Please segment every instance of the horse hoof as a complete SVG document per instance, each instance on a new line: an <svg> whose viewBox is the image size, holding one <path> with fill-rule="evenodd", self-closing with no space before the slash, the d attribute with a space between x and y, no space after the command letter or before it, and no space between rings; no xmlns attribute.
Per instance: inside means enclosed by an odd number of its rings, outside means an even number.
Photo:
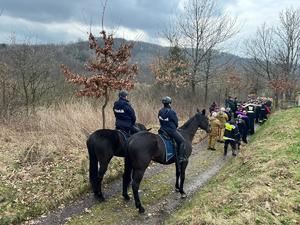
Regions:
<svg viewBox="0 0 300 225"><path fill-rule="evenodd" d="M141 206L139 208L139 213L141 214L145 213L145 209Z"/></svg>
<svg viewBox="0 0 300 225"><path fill-rule="evenodd" d="M187 198L187 196L184 192L183 194L182 192L181 197L183 199Z"/></svg>
<svg viewBox="0 0 300 225"><path fill-rule="evenodd" d="M125 201L129 201L130 200L130 196L127 194L123 194L123 197Z"/></svg>
<svg viewBox="0 0 300 225"><path fill-rule="evenodd" d="M99 202L104 202L105 200L105 199L102 195L96 194L94 194L95 199Z"/></svg>

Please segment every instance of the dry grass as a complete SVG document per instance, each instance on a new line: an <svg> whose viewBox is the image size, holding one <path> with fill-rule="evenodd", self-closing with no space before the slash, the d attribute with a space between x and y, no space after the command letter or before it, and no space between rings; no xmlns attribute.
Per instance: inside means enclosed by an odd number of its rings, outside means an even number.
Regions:
<svg viewBox="0 0 300 225"><path fill-rule="evenodd" d="M39 108L34 117L24 118L14 118L14 120L8 121L0 126L0 217L0 224L7 224L14 223L26 220L46 212L86 192L89 186L88 181L88 157L86 147L86 135L81 131L84 129L92 132L102 127L101 120L100 103L92 102L88 102L83 100L71 103L52 106L48 108ZM153 103L141 103L141 99L134 99L133 105L136 110L138 121L143 123L155 131L158 127L157 112L160 106ZM114 158L112 163L106 176L106 182L119 176L123 166L123 161L119 158ZM112 105L107 106L107 116L106 121L108 128L114 128L114 116L111 109ZM184 107L179 108L179 115L188 115L190 112L184 112ZM203 137L201 135L195 139L198 140Z"/></svg>
<svg viewBox="0 0 300 225"><path fill-rule="evenodd" d="M250 145L243 149L239 157L229 163L217 177L210 182L210 184L197 194L193 200L185 205L182 209L168 220L167 224L183 224L220 225L227 224L231 225L258 224L289 224L293 225L300 224L300 197L299 193L300 173L300 109L293 109L287 111L279 112L255 135L254 140Z"/></svg>
<svg viewBox="0 0 300 225"><path fill-rule="evenodd" d="M85 144L86 136L81 132L81 128L85 128L91 131L96 130L100 121L97 110L93 109L90 104L81 102L72 104L60 105L56 107L44 108L39 109L35 117L24 119L16 119L0 127L0 151L1 155L0 162L1 169L0 192L1 203L0 218L0 224L8 224L12 222L18 222L44 212L65 202L86 191L88 186L87 175L87 165L88 161ZM119 173L120 161L115 160L109 173L107 178L116 177Z"/></svg>

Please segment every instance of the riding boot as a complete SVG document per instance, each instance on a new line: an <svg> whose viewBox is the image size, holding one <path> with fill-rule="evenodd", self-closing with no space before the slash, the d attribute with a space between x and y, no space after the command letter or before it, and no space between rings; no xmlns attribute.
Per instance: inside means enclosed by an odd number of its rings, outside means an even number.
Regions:
<svg viewBox="0 0 300 225"><path fill-rule="evenodd" d="M185 145L183 142L179 147L178 154L178 160L179 164L183 162L186 162L187 160L186 154Z"/></svg>

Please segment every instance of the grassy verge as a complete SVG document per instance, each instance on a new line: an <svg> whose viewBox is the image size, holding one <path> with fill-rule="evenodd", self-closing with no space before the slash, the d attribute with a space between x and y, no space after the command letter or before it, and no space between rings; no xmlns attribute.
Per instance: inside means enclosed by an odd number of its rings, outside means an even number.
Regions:
<svg viewBox="0 0 300 225"><path fill-rule="evenodd" d="M299 192L300 188L300 108L277 112L255 135L251 143L245 148L241 152L237 158L229 162L216 177L177 212L170 217L165 224L208 224L213 225L230 224L234 225L243 224L300 224L300 196Z"/></svg>

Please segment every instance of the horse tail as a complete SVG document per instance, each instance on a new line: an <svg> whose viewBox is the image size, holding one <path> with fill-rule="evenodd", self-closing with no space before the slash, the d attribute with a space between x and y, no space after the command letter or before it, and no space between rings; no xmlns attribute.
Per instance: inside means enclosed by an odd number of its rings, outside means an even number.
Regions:
<svg viewBox="0 0 300 225"><path fill-rule="evenodd" d="M100 189L99 185L98 168L98 160L95 151L95 143L92 135L91 135L86 142L89 156L89 179L94 193L96 194L98 193Z"/></svg>
<svg viewBox="0 0 300 225"><path fill-rule="evenodd" d="M91 132L89 131L85 128L81 128L81 132L88 138L89 138Z"/></svg>

